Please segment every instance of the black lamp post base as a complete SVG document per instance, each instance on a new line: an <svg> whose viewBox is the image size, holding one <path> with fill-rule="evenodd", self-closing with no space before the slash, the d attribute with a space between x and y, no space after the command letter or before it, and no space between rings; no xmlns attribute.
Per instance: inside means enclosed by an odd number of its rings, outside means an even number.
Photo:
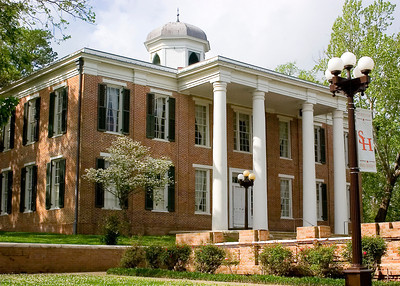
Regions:
<svg viewBox="0 0 400 286"><path fill-rule="evenodd" d="M363 267L357 268L359 267L352 267L345 270L344 269L345 277L345 285L348 286L371 286L372 284L371 280L372 276L372 270Z"/></svg>

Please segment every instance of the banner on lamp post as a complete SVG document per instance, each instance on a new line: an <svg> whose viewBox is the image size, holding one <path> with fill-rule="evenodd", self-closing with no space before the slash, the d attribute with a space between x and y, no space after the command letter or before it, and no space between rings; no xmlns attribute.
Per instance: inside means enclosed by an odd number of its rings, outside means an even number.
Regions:
<svg viewBox="0 0 400 286"><path fill-rule="evenodd" d="M363 109L356 109L356 136L358 155L358 165L361 172L376 172L376 164L374 148L373 135L372 118L372 114L371 110Z"/></svg>

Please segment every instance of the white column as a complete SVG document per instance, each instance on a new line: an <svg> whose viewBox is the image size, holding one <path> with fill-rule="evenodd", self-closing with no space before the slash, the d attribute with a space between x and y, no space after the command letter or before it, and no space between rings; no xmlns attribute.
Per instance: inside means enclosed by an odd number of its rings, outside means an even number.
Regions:
<svg viewBox="0 0 400 286"><path fill-rule="evenodd" d="M347 234L348 232L347 223L349 215L348 214L347 202L346 179L346 171L344 145L343 117L343 111L337 110L333 112L333 139L334 173L334 232L338 234Z"/></svg>
<svg viewBox="0 0 400 286"><path fill-rule="evenodd" d="M268 221L267 198L267 172L266 149L265 105L265 93L260 91L254 91L253 94L253 171L256 177L254 184L253 191L253 230L268 230Z"/></svg>
<svg viewBox="0 0 400 286"><path fill-rule="evenodd" d="M218 81L213 83L213 91L214 95L213 108L213 171L212 194L213 201L212 202L212 231L221 230L228 230L228 184L227 161L227 138L226 99L227 83Z"/></svg>
<svg viewBox="0 0 400 286"><path fill-rule="evenodd" d="M303 226L317 226L317 209L316 186L315 163L314 138L313 108L313 104L309 103L304 103L302 107L302 129L303 173Z"/></svg>

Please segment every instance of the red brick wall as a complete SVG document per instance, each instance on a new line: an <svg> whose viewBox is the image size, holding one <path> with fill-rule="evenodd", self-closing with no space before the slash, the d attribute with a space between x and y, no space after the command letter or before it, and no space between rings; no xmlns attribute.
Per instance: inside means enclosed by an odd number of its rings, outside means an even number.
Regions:
<svg viewBox="0 0 400 286"><path fill-rule="evenodd" d="M80 272L107 271L109 268L118 267L122 256L127 247L121 246L91 246L69 245L64 245L13 243L0 243L0 273L57 273Z"/></svg>
<svg viewBox="0 0 400 286"><path fill-rule="evenodd" d="M10 151L0 153L0 169L11 167L14 172L13 193L13 215L0 216L0 230L6 230L72 233L75 210L75 185L78 87L79 76L66 80L69 90L68 125L67 134L54 138L47 138L48 115L50 87L39 92L41 98L40 135L39 142L26 146L22 146L23 111L24 98L17 107L16 116L15 148ZM194 146L194 109L195 103L191 96L172 92L176 100L176 142L164 142L146 138L146 94L150 91L150 87L136 85L131 82L124 82L131 91L130 137L141 142L145 145L150 146L154 156L167 156L172 160L176 168L175 212L168 213L144 210L144 192L140 191L129 198L129 213L132 223L131 233L162 234L174 231L211 229L211 215L195 215L194 184L195 171L192 164L198 164L212 166L212 149ZM96 158L109 147L116 135L97 131L97 114L98 84L104 81L102 76L84 75L82 106L81 145L78 233L98 233L103 219L116 211L94 208L94 184L82 178L85 169L95 167ZM277 115L266 113L267 144L268 204L269 226L270 230L294 231L295 227L302 224L301 219L287 220L280 218L280 187L278 174L294 175L293 186L293 218L302 218L302 186L301 119L293 118L291 122L291 160L279 159L279 120ZM63 155L66 160L66 175L65 208L58 210L45 210L45 185L46 165L52 156ZM37 211L32 213L19 213L20 171L24 164L34 160L38 166ZM329 194L329 221L319 223L333 226L333 163L331 146L332 134L331 126L322 125L327 129L327 164L316 164L317 177L327 183ZM233 129L233 120L234 112L229 103L227 107L228 168L252 169L252 153L234 152ZM212 143L212 105L210 105L210 139Z"/></svg>

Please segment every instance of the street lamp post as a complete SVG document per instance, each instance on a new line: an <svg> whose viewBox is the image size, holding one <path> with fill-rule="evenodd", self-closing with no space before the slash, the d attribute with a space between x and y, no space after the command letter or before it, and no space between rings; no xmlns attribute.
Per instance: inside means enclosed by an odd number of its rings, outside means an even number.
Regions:
<svg viewBox="0 0 400 286"><path fill-rule="evenodd" d="M351 71L356 63L356 59L355 55L349 52L345 52L340 58L335 57L329 60L328 65L328 69L325 73L326 78L330 83L330 89L334 97L337 92L342 92L347 96L348 102L349 150L350 184L350 212L352 235L352 266L345 271L345 285L359 286L367 286L371 285L371 273L373 272L362 265L361 233L360 204L360 193L359 170L357 158L357 150L355 124L355 118L354 95L359 92L364 92L368 86L370 79L369 74L374 66L373 60L368 57L363 57L359 59L358 64L353 71L354 78L351 77ZM347 73L347 77L343 79L340 75L344 68Z"/></svg>
<svg viewBox="0 0 400 286"><path fill-rule="evenodd" d="M248 189L249 187L254 185L255 175L247 170L242 173L238 175L238 181L240 185L241 186L245 188L245 205L244 224L244 229L249 229L248 224Z"/></svg>

